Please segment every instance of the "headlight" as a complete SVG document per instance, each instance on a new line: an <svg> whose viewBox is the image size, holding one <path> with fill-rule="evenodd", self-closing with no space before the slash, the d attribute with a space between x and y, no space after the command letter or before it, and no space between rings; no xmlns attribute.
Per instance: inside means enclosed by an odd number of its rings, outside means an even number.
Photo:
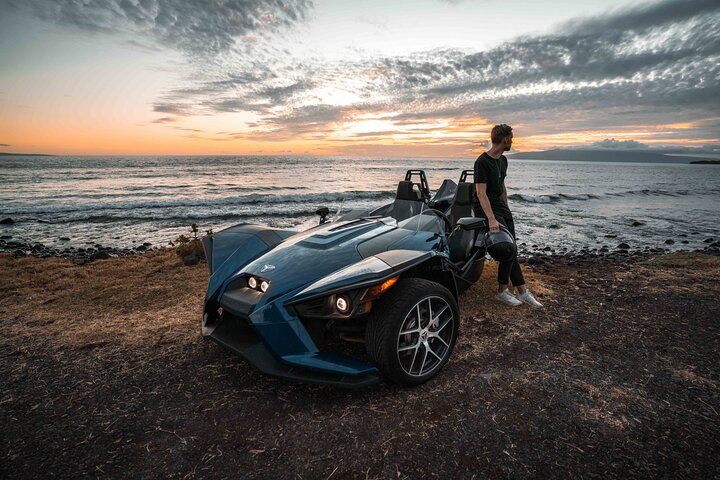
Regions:
<svg viewBox="0 0 720 480"><path fill-rule="evenodd" d="M260 289L263 293L266 292L269 286L269 282L263 280L260 284Z"/></svg>
<svg viewBox="0 0 720 480"><path fill-rule="evenodd" d="M349 310L350 305L347 299L343 296L338 296L336 300L336 307L338 311L344 314L348 312Z"/></svg>
<svg viewBox="0 0 720 480"><path fill-rule="evenodd" d="M253 289L255 289L257 286L257 280L253 277L249 277L248 282L248 286Z"/></svg>
<svg viewBox="0 0 720 480"><path fill-rule="evenodd" d="M393 286L400 277L396 276L386 280L381 283L367 287L358 288L324 296L320 296L313 299L291 304L291 308L301 317L308 318L345 318L354 317L369 313L372 307L372 302Z"/></svg>

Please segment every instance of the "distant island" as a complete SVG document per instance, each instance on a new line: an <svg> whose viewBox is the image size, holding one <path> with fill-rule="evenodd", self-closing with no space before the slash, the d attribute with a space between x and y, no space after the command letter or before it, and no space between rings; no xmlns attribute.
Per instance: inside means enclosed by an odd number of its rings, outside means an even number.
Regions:
<svg viewBox="0 0 720 480"><path fill-rule="evenodd" d="M691 164L703 164L716 165L720 165L720 160L701 160L697 161L693 161L689 162Z"/></svg>
<svg viewBox="0 0 720 480"><path fill-rule="evenodd" d="M716 162L716 160L698 160L698 157L673 155L649 151L621 150L616 150L608 149L604 150L576 149L552 149L552 150L532 152L524 152L511 154L511 158L518 159L547 160L578 161L603 162L626 162L649 163L701 163Z"/></svg>
<svg viewBox="0 0 720 480"><path fill-rule="evenodd" d="M49 156L54 156L56 155L44 154L34 154L20 153L4 152L0 152L0 156L46 156L51 157Z"/></svg>

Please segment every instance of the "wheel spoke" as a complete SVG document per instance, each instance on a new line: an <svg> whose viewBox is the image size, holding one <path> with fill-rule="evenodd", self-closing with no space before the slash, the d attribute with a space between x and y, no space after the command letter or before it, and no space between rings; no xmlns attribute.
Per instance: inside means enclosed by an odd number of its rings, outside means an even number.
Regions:
<svg viewBox="0 0 720 480"><path fill-rule="evenodd" d="M428 323L427 327L429 328L431 323L434 321L432 310L432 299L430 298L428 298Z"/></svg>
<svg viewBox="0 0 720 480"><path fill-rule="evenodd" d="M432 349L428 342L425 346L428 350L431 353L440 361L444 360L432 350Z"/></svg>
<svg viewBox="0 0 720 480"><path fill-rule="evenodd" d="M430 337L433 338L434 338L440 341L445 347L449 348L449 344L440 336L436 334L434 334Z"/></svg>
<svg viewBox="0 0 720 480"><path fill-rule="evenodd" d="M449 308L448 305L445 305L440 311L433 319L432 321L434 322L437 320L439 320L440 316Z"/></svg>
<svg viewBox="0 0 720 480"><path fill-rule="evenodd" d="M439 335L440 332L452 321L452 317L451 317L445 321L436 331L432 332L435 335Z"/></svg>
<svg viewBox="0 0 720 480"><path fill-rule="evenodd" d="M399 333L399 335L404 335L412 333L416 333L420 331L419 321L416 327L416 328L404 330Z"/></svg>
<svg viewBox="0 0 720 480"><path fill-rule="evenodd" d="M416 343L411 345L399 348L398 347L398 352L401 352L413 349L413 348L417 348L418 344L419 343Z"/></svg>
<svg viewBox="0 0 720 480"><path fill-rule="evenodd" d="M415 352L414 352L412 360L408 370L409 373L412 374L412 369L414 365L417 355L419 348L421 344L418 341L418 343L415 347Z"/></svg>
<svg viewBox="0 0 720 480"><path fill-rule="evenodd" d="M418 373L421 376L427 360L429 348L424 342L423 346L425 351L420 369Z"/></svg>

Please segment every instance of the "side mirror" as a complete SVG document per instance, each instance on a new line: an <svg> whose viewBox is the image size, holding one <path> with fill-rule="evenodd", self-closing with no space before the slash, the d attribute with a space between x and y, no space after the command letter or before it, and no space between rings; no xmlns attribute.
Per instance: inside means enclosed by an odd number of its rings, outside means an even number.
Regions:
<svg viewBox="0 0 720 480"><path fill-rule="evenodd" d="M320 207L316 210L315 214L320 216L320 220L319 224L323 225L327 221L326 217L329 215L330 211L328 207Z"/></svg>
<svg viewBox="0 0 720 480"><path fill-rule="evenodd" d="M458 220L456 224L464 230L469 231L476 230L485 227L487 223L486 219L477 217L463 217Z"/></svg>

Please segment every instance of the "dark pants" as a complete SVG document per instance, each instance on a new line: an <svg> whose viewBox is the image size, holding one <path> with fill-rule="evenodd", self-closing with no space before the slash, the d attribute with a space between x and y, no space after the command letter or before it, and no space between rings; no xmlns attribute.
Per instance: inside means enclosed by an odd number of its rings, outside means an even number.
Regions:
<svg viewBox="0 0 720 480"><path fill-rule="evenodd" d="M510 261L499 262L498 275L498 284L507 285L509 280L511 281L513 286L517 287L526 284L517 257L516 253ZM516 238L515 234L514 223L512 217L506 218L502 216L496 215L495 216L498 222L505 226L515 239Z"/></svg>

